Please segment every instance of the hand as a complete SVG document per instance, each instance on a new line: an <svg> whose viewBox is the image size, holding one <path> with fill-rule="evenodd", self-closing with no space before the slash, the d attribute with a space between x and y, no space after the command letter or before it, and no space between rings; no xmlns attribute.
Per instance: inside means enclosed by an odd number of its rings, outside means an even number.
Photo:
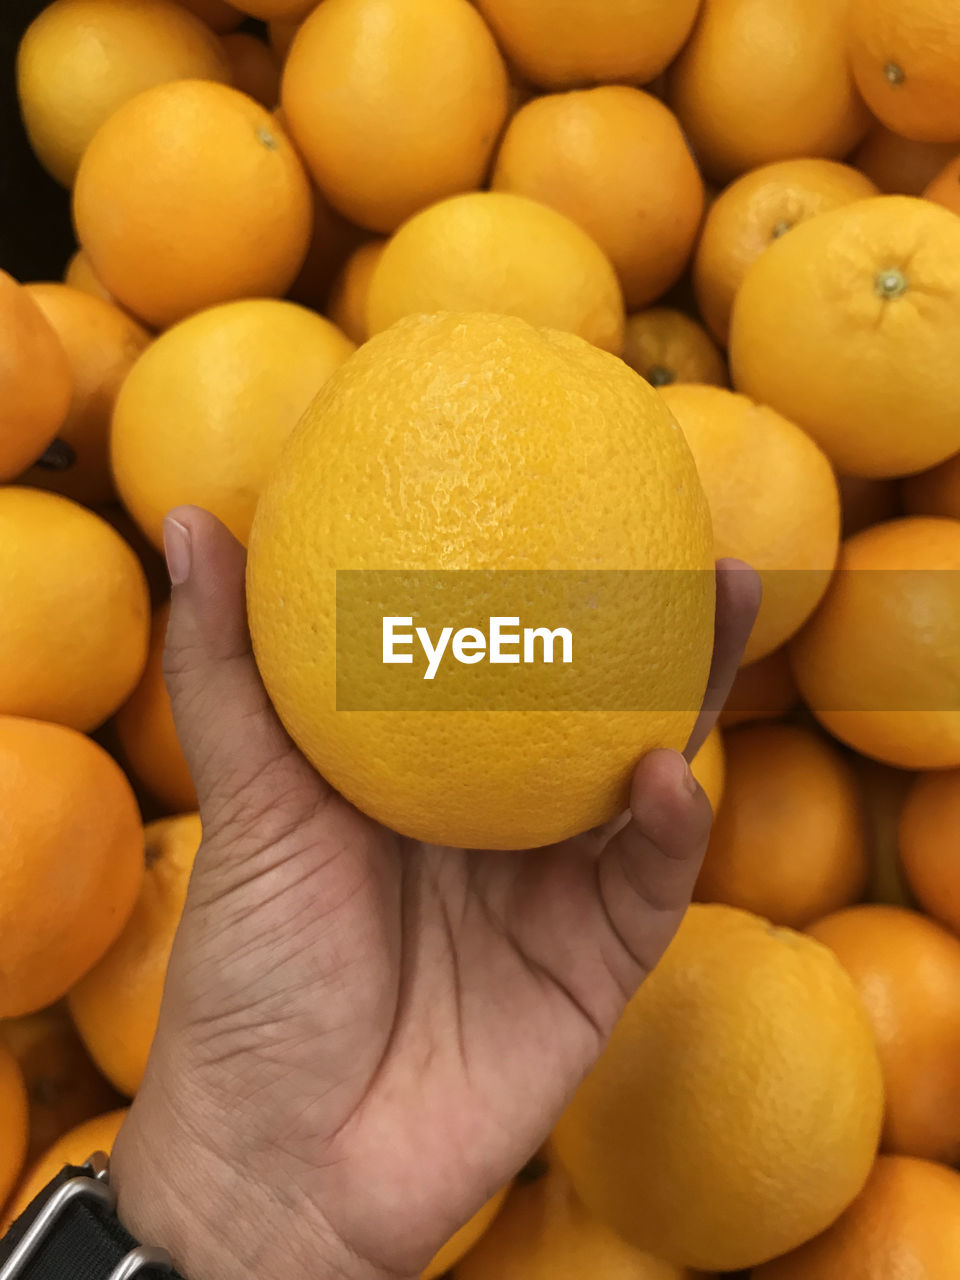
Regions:
<svg viewBox="0 0 960 1280"><path fill-rule="evenodd" d="M712 820L709 804L677 751L652 751L635 770L629 819L533 854L458 851L418 845L367 819L328 786L286 737L258 676L245 623L244 551L219 522L196 508L180 508L167 519L167 547L173 587L165 666L178 729L197 786L204 836L170 966L160 1023L145 1081L113 1151L121 1217L139 1238L168 1247L189 1280L260 1278L363 1280L417 1276L448 1237L532 1156L602 1048L623 1007L669 943L689 902ZM717 641L706 706L686 752L692 759L727 695L759 602L757 575L737 561L718 565Z"/></svg>

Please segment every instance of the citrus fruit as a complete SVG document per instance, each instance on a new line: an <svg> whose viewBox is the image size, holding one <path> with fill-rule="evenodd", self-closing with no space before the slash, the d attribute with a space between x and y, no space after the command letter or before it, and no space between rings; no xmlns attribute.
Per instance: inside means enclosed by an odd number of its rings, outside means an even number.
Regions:
<svg viewBox="0 0 960 1280"><path fill-rule="evenodd" d="M899 829L899 841L902 864L911 889L924 910L960 935L960 845L957 838L960 827L960 769L923 774L914 782L902 810Z"/></svg>
<svg viewBox="0 0 960 1280"><path fill-rule="evenodd" d="M245 95L223 85L192 80L176 82L149 90L119 108L97 132L84 154L74 189L74 218L77 232L97 276L121 304L155 327L164 327L199 309L236 298L281 295L291 285L304 259L310 234L312 199L308 180L292 144L264 108Z"/></svg>
<svg viewBox="0 0 960 1280"><path fill-rule="evenodd" d="M940 204L955 213L960 213L960 156L956 156L936 175L923 192L924 198Z"/></svg>
<svg viewBox="0 0 960 1280"><path fill-rule="evenodd" d="M259 492L285 440L326 379L355 347L330 321L293 303L266 298L231 302L196 314L162 334L132 369L116 402L111 441L113 471L122 500L155 547L162 547L162 519L173 506L193 502L217 515L245 543Z"/></svg>
<svg viewBox="0 0 960 1280"><path fill-rule="evenodd" d="M750 265L776 240L793 228L796 224L826 210L877 194L877 189L870 180L847 165L818 157L780 161L762 166L736 179L713 201L708 212L693 263L693 280L699 310L712 334L726 345L734 299Z"/></svg>
<svg viewBox="0 0 960 1280"><path fill-rule="evenodd" d="M707 736L691 763L691 772L706 794L715 813L719 807L725 790L726 765L723 735L718 728L714 727Z"/></svg>
<svg viewBox="0 0 960 1280"><path fill-rule="evenodd" d="M518 1182L497 1220L457 1267L457 1280L598 1280L687 1280L688 1272L647 1255L615 1234L610 1228L592 1218L579 1201L562 1169L556 1164L545 1175L530 1183Z"/></svg>
<svg viewBox="0 0 960 1280"><path fill-rule="evenodd" d="M0 1045L5 1045L18 1061L26 1084L29 1103L29 1143L26 1156L28 1162L35 1159L66 1131L115 1105L118 1100L113 1090L95 1068L62 1004L37 1013L0 1021Z"/></svg>
<svg viewBox="0 0 960 1280"><path fill-rule="evenodd" d="M370 282L381 257L386 241L378 238L359 245L348 257L332 285L327 307L328 316L351 340L358 344L365 342L369 335L366 316Z"/></svg>
<svg viewBox="0 0 960 1280"><path fill-rule="evenodd" d="M127 1114L126 1108L109 1112L86 1121L62 1136L27 1170L14 1198L7 1208L6 1220L7 1224L21 1214L33 1199L62 1169L66 1164L81 1165L96 1151L102 1151L109 1155L118 1132Z"/></svg>
<svg viewBox="0 0 960 1280"><path fill-rule="evenodd" d="M114 723L123 758L135 778L171 812L182 813L196 808L197 799L192 779L178 739L162 669L163 653L169 613L169 603L162 603L154 615L147 661L140 680L130 697L117 712Z"/></svg>
<svg viewBox="0 0 960 1280"><path fill-rule="evenodd" d="M245 13L264 21L271 21L302 20L316 5L316 0L244 0L243 8Z"/></svg>
<svg viewBox="0 0 960 1280"><path fill-rule="evenodd" d="M850 0L848 17L851 66L859 88L870 109L887 126L906 137L924 141L960 143L960 42L957 38L956 11L951 0Z"/></svg>
<svg viewBox="0 0 960 1280"><path fill-rule="evenodd" d="M898 825L904 801L915 774L873 761L867 757L851 753L849 760L857 776L863 803L867 832L870 866L865 901L900 906L913 905L901 867L898 844Z"/></svg>
<svg viewBox="0 0 960 1280"><path fill-rule="evenodd" d="M69 409L72 390L70 364L57 335L27 290L5 271L0 270L0 327L4 335L0 348L0 399L4 406L4 420L0 438L0 482L13 479L41 455L59 430Z"/></svg>
<svg viewBox="0 0 960 1280"><path fill-rule="evenodd" d="M488 1229L501 1210L509 1190L508 1185L494 1195L447 1243L437 1254L422 1274L421 1280L433 1280L448 1273L476 1243Z"/></svg>
<svg viewBox="0 0 960 1280"><path fill-rule="evenodd" d="M960 379L955 354L960 337L960 219L931 202L898 196L881 196L840 207L804 223L772 245L749 269L735 301L729 354L734 385L791 418L817 439L842 473L876 477L903 475L933 466L960 449L960 417L955 413Z"/></svg>
<svg viewBox="0 0 960 1280"><path fill-rule="evenodd" d="M905 509L909 514L947 517L960 520L960 453L936 467L908 478L904 481L902 489Z"/></svg>
<svg viewBox="0 0 960 1280"><path fill-rule="evenodd" d="M708 333L699 323L683 312L668 307L651 307L628 316L622 358L653 386L660 387L676 383L701 383L720 386L727 385L727 371L723 357Z"/></svg>
<svg viewBox="0 0 960 1280"><path fill-rule="evenodd" d="M813 924L807 932L832 949L857 986L874 1027L883 1070L886 1099L883 1150L953 1163L960 1157L960 940L934 921L915 912L892 906L870 904L847 908Z"/></svg>
<svg viewBox="0 0 960 1280"><path fill-rule="evenodd" d="M610 261L592 238L563 214L524 197L501 192L480 192L449 198L414 216L389 239L369 286L367 319L371 333L379 333L404 316L443 311L500 313L521 318L534 325L572 332L618 355L624 338L624 307L620 288Z"/></svg>
<svg viewBox="0 0 960 1280"><path fill-rule="evenodd" d="M867 882L868 864L865 820L855 774L840 751L818 736L794 725L750 725L729 733L726 740L727 778L723 803L716 818L695 893L699 901L724 903L755 912L778 924L800 928L823 915L858 900Z"/></svg>
<svg viewBox="0 0 960 1280"><path fill-rule="evenodd" d="M668 6L656 0L595 0L587 7L578 0L478 0L478 6L513 64L527 81L546 88L565 88L598 81L624 81L642 83L655 79L673 59L689 34L700 0L680 0Z"/></svg>
<svg viewBox="0 0 960 1280"><path fill-rule="evenodd" d="M112 296L95 274L85 252L82 248L78 248L68 261L63 277L63 283L74 289L94 296L111 303L115 301Z"/></svg>
<svg viewBox="0 0 960 1280"><path fill-rule="evenodd" d="M319 192L314 191L314 217L307 254L299 272L287 295L289 299L318 310L325 308L335 280L353 251L368 240L369 234L337 213Z"/></svg>
<svg viewBox="0 0 960 1280"><path fill-rule="evenodd" d="M843 25L843 6L811 0L784 0L773 7L764 0L703 0L694 32L669 73L668 102L678 116L706 173L722 181L767 162L797 157L844 157L865 133L870 118L857 94L847 62Z"/></svg>
<svg viewBox="0 0 960 1280"><path fill-rule="evenodd" d="M777 719L790 713L799 701L799 693L791 671L787 649L782 647L763 658L742 666L738 671L726 703L720 714L719 723L724 728L757 720Z"/></svg>
<svg viewBox="0 0 960 1280"><path fill-rule="evenodd" d="M18 1179L26 1153L28 1138L28 1105L26 1089L21 1072L13 1053L0 1042L0 1206L3 1205Z"/></svg>
<svg viewBox="0 0 960 1280"><path fill-rule="evenodd" d="M895 766L918 769L960 766L960 573L960 521L912 516L882 524L856 534L843 544L836 575L818 612L791 645L791 660L796 681L808 706L827 729L860 752Z"/></svg>
<svg viewBox="0 0 960 1280"><path fill-rule="evenodd" d="M663 959L630 1002L604 1053L559 1121L554 1137L557 1152L586 1208L634 1244L679 1265L722 1271L756 1265L809 1239L830 1224L862 1188L874 1158L884 1108L880 1070L870 1025L851 982L825 946L732 907L692 905Z"/></svg>
<svg viewBox="0 0 960 1280"><path fill-rule="evenodd" d="M92 507L116 499L109 463L109 441L111 417L116 396L133 363L150 342L151 336L142 326L113 304L64 284L48 283L26 286L59 337L71 367L73 389L69 411L57 433L57 445L21 478L24 484L55 491Z"/></svg>
<svg viewBox="0 0 960 1280"><path fill-rule="evenodd" d="M69 997L70 1014L91 1055L101 1071L120 1092L133 1097L140 1085L156 1030L169 957L185 903L189 880L202 835L199 815L187 814L151 822L145 827L146 871L136 904L122 932L102 958L71 990Z"/></svg>
<svg viewBox="0 0 960 1280"><path fill-rule="evenodd" d="M287 445L259 501L250 540L248 598L255 653L268 691L290 734L321 773L357 806L397 831L439 844L507 848L545 844L606 821L624 810L632 768L651 746L683 747L702 701L712 645L713 563L708 513L690 453L658 394L619 361L570 334L540 330L509 316L449 314L411 319L370 340L326 384ZM363 601L382 598L395 580L426 593L423 607L442 610L459 628L461 616L509 616L508 602L549 618L562 610L596 660L584 660L582 694L564 692L545 663L506 670L533 678L521 703L494 663L466 666L469 690L449 667L453 707L438 717L418 669L399 695L403 713L384 710L379 615L370 631ZM337 597L337 570L357 570L355 608ZM337 661L336 626L358 635L349 660ZM532 597L512 571L541 569ZM405 570L406 576L375 580L368 594L365 582L382 571ZM340 697L367 710L339 714ZM327 498L318 504L315 484L322 475ZM608 575L605 570L684 570Z"/></svg>
<svg viewBox="0 0 960 1280"><path fill-rule="evenodd" d="M755 1270L752 1280L877 1280L881 1277L908 1280L952 1280L960 1266L960 1174L930 1161L895 1156L880 1156L863 1191L850 1208L826 1232L796 1251Z"/></svg>
<svg viewBox="0 0 960 1280"><path fill-rule="evenodd" d="M230 66L217 38L198 18L168 0L56 0L42 10L23 36L17 59L18 90L22 114L33 150L47 170L66 187L74 181L82 154L96 132L116 109L142 91L174 80L197 79L230 83Z"/></svg>
<svg viewBox="0 0 960 1280"><path fill-rule="evenodd" d="M290 19L271 19L268 23L268 37L270 45L282 67L285 61L291 45L302 20L298 18Z"/></svg>
<svg viewBox="0 0 960 1280"><path fill-rule="evenodd" d="M958 149L957 144L920 142L904 138L876 120L849 162L874 182L882 193L920 196Z"/></svg>
<svg viewBox="0 0 960 1280"><path fill-rule="evenodd" d="M676 282L691 255L704 208L704 186L679 124L670 110L653 95L628 86L607 85L596 88L535 98L519 109L508 125L498 153L492 179L493 189L525 196L555 208L583 227L609 256L619 276L628 308L648 305Z"/></svg>
<svg viewBox="0 0 960 1280"><path fill-rule="evenodd" d="M232 31L244 21L245 15L225 0L177 0L177 3L197 16L212 30L221 34Z"/></svg>
<svg viewBox="0 0 960 1280"><path fill-rule="evenodd" d="M695 460L710 505L716 557L738 556L759 571L763 584L763 600L743 658L748 663L767 655L796 633L816 607L827 588L838 551L840 514L837 486L829 461L808 435L778 413L743 396L718 387L675 384L660 391L683 430Z"/></svg>
<svg viewBox="0 0 960 1280"><path fill-rule="evenodd" d="M230 65L234 86L269 109L275 108L279 99L280 67L277 58L266 42L247 32L233 32L222 37L222 44Z"/></svg>
<svg viewBox="0 0 960 1280"><path fill-rule="evenodd" d="M138 559L123 539L98 516L61 496L9 485L0 489L0 598L9 603L0 616L0 712L60 722L84 731L97 727L126 699L138 680L146 658L149 618L147 586Z"/></svg>
<svg viewBox="0 0 960 1280"><path fill-rule="evenodd" d="M901 485L894 479L868 479L860 476L837 476L841 500L842 528L843 536L847 537L863 529L901 515Z"/></svg>
<svg viewBox="0 0 960 1280"><path fill-rule="evenodd" d="M143 833L135 798L121 770L105 752L88 738L62 726L3 715L0 719L0 786L7 833L0 862L0 1018L34 1012L60 998L102 955L122 929L132 909L143 877Z"/></svg>
<svg viewBox="0 0 960 1280"><path fill-rule="evenodd" d="M146 577L151 607L157 607L168 599L170 594L170 579L164 557L147 539L124 508L118 502L97 508L97 514L115 529L134 552L140 562Z"/></svg>
<svg viewBox="0 0 960 1280"><path fill-rule="evenodd" d="M481 186L507 111L507 73L493 38L468 0L324 0L298 29L284 64L281 97L284 116L316 184L335 207L358 224L378 232L389 232L414 213L441 198Z"/></svg>

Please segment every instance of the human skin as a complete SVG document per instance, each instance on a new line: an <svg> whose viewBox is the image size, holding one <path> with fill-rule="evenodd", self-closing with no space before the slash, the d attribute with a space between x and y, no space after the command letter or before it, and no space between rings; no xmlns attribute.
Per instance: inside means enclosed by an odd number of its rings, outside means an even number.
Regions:
<svg viewBox="0 0 960 1280"><path fill-rule="evenodd" d="M243 549L217 520L196 508L178 508L166 518L165 543L173 590L165 665L178 731L197 786L204 836L170 965L159 1027L145 1078L113 1152L112 1171L122 1221L141 1241L166 1247L189 1280L397 1280L416 1277L448 1237L528 1161L599 1054L626 1002L662 955L690 900L711 825L710 805L679 752L659 750L641 759L632 784L630 813L617 822L537 853L467 852L419 845L372 822L333 791L298 752L275 715L257 672L246 623ZM726 697L759 602L759 580L744 564L729 560L718 565L717 639L706 704L685 755L692 759Z"/></svg>

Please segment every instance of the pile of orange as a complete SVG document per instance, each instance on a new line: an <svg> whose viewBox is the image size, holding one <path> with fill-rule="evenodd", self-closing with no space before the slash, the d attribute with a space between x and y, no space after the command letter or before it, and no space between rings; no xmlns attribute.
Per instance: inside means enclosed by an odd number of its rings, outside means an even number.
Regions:
<svg viewBox="0 0 960 1280"><path fill-rule="evenodd" d="M488 363L523 374L535 325L563 358L656 412L684 475L700 476L703 551L717 555L748 559L762 575L765 598L728 705L695 766L717 814L692 909L661 967L641 990L536 1165L482 1208L424 1273L476 1280L683 1280L749 1267L756 1280L893 1280L960 1276L960 262L960 9L941 0L320 0L52 0L23 34L16 68L23 124L38 161L70 194L77 245L44 281L0 273L0 809L0 1211L11 1217L61 1164L110 1145L139 1086L155 1030L166 965L201 835L196 798L161 675L169 590L159 553L163 513L183 501L208 507L246 544L259 499L297 422L323 386L345 387L397 340L383 333L413 315L456 313L489 337ZM598 527L645 482L646 452L638 444L636 474L596 498ZM516 414L521 431L564 436L529 404ZM584 391L576 410L595 426L604 394ZM689 525L676 525L677 563L694 563ZM371 422L398 419L385 398Z"/></svg>

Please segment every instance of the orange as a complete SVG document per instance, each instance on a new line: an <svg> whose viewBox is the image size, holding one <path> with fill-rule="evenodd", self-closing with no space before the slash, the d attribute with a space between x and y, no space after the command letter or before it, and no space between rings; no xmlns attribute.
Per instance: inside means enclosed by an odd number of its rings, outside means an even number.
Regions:
<svg viewBox="0 0 960 1280"><path fill-rule="evenodd" d="M46 459L23 475L22 482L39 488L50 489L93 507L116 499L108 460L111 416L116 396L131 366L150 341L152 336L137 322L111 303L63 284L47 283L26 286L61 340L71 366L73 388L70 409L57 434L58 445Z"/></svg>
<svg viewBox="0 0 960 1280"><path fill-rule="evenodd" d="M195 314L161 335L135 364L123 386L113 416L111 447L113 472L122 501L155 547L162 547L162 519L172 507L190 502L214 512L240 540L246 542L258 495L289 433L333 370L351 354L355 345L328 320L289 301L255 299L230 303Z"/></svg>
<svg viewBox="0 0 960 1280"><path fill-rule="evenodd" d="M249 544L248 602L256 655L264 683L290 734L323 775L355 804L396 831L456 847L532 848L606 821L623 810L635 761L652 745L683 746L702 702L711 648L714 572L708 512L691 455L658 393L617 359L570 334L535 328L512 316L447 314L412 318L373 338L333 375L305 415L260 496ZM434 715L422 665L410 666L398 711L385 710L380 619L368 619L364 604L391 591L370 572L411 570L431 618L480 617L477 590L494 591L490 613L509 617L521 600L527 617L569 617L582 649L596 654L580 696L560 687L547 664L465 666L470 686L443 716ZM337 567L368 571L360 598L335 606ZM538 575L528 592L509 571L478 580L472 572L429 577L436 570L574 570ZM353 629L376 644L338 662L336 628ZM337 684L346 700L369 708L349 716L337 713ZM607 569L679 569L680 573L605 574ZM515 675L535 677L518 701ZM324 476L325 502L316 503L316 476ZM453 665L446 688L457 692L460 678ZM602 609L593 592L605 583Z"/></svg>
<svg viewBox="0 0 960 1280"><path fill-rule="evenodd" d="M308 248L312 214L310 186L294 148L267 111L244 94L222 85L186 80L148 90L116 111L99 130L83 156L74 191L74 218L78 234L97 276L118 301L155 327L163 327L204 307L244 296L274 296L284 293L296 276Z"/></svg>
<svg viewBox="0 0 960 1280"><path fill-rule="evenodd" d="M18 1063L11 1051L0 1042L0 1207L2 1207L17 1181L26 1155L28 1138L28 1105L26 1089Z"/></svg>
<svg viewBox="0 0 960 1280"><path fill-rule="evenodd" d="M84 731L97 727L126 699L138 680L146 658L149 621L148 589L137 556L103 519L63 497L32 489L9 486L0 490L0 598L8 604L0 614L0 712L56 721Z"/></svg>
<svg viewBox="0 0 960 1280"><path fill-rule="evenodd" d="M608 85L597 88L536 98L519 109L506 129L491 180L494 189L529 197L559 210L585 229L609 256L621 281L627 306L633 309L651 303L675 283L691 255L704 208L703 183L676 118L666 106L650 94L627 86Z"/></svg>
<svg viewBox="0 0 960 1280"><path fill-rule="evenodd" d="M956 933L960 934L960 774L958 770L922 774L914 783L901 813L899 836L902 864L911 888L924 909Z"/></svg>
<svg viewBox="0 0 960 1280"><path fill-rule="evenodd" d="M618 355L623 347L625 317L621 290L609 259L589 235L563 214L525 197L501 192L479 192L449 198L414 216L388 241L369 285L367 316L370 333L379 333L402 317L435 312L485 312L516 316L536 326L568 331Z"/></svg>
<svg viewBox="0 0 960 1280"><path fill-rule="evenodd" d="M61 1170L65 1164L81 1165L96 1151L102 1151L109 1155L121 1126L127 1115L127 1109L110 1111L86 1121L59 1138L28 1170L7 1210L4 1226L21 1214L33 1199Z"/></svg>
<svg viewBox="0 0 960 1280"><path fill-rule="evenodd" d="M453 1266L459 1262L484 1234L501 1210L510 1188L506 1186L485 1203L482 1207L440 1250L422 1274L421 1280L433 1280L448 1273Z"/></svg>
<svg viewBox="0 0 960 1280"><path fill-rule="evenodd" d="M270 45L282 67L285 61L294 37L301 24L301 18L291 19L273 19L268 22L268 37Z"/></svg>
<svg viewBox="0 0 960 1280"><path fill-rule="evenodd" d="M830 732L868 756L904 768L942 768L960 766L960 705L957 680L960 656L960 521L913 517L885 523L858 533L844 543L834 581L820 609L790 648L794 674L807 705Z"/></svg>
<svg viewBox="0 0 960 1280"><path fill-rule="evenodd" d="M678 1265L725 1271L754 1266L805 1241L828 1226L862 1189L874 1159L883 1111L882 1083L872 1031L850 980L831 952L808 938L731 907L694 904L664 957L629 1003L604 1052L560 1120L554 1135L556 1150L586 1208L634 1244Z"/></svg>
<svg viewBox="0 0 960 1280"><path fill-rule="evenodd" d="M222 36L222 43L231 67L234 86L269 109L274 108L279 100L280 66L273 52L264 41L247 32L236 32Z"/></svg>
<svg viewBox="0 0 960 1280"><path fill-rule="evenodd" d="M755 1270L752 1280L953 1280L960 1270L960 1174L931 1162L907 1157L885 1156L878 1159L865 1188L853 1205L823 1234L796 1251Z"/></svg>
<svg viewBox="0 0 960 1280"><path fill-rule="evenodd" d="M701 383L719 386L727 385L727 371L723 357L705 328L683 312L668 307L651 307L628 316L622 358L654 387L661 387L676 383Z"/></svg>
<svg viewBox="0 0 960 1280"><path fill-rule="evenodd" d="M414 213L441 198L481 186L507 111L507 72L493 38L468 0L324 0L299 27L284 64L281 98L285 119L316 183L335 208L360 225L379 232L389 232Z"/></svg>
<svg viewBox="0 0 960 1280"><path fill-rule="evenodd" d="M750 268L735 301L730 342L731 370L735 386L790 417L818 440L841 472L870 477L899 476L931 467L960 449L960 418L956 411L960 385L960 369L955 358L960 339L960 219L931 202L899 196L882 196L850 204L810 219L776 242Z"/></svg>
<svg viewBox="0 0 960 1280"><path fill-rule="evenodd" d="M0 270L0 326L4 341L0 345L0 401L3 405L4 418L0 436L0 482L13 479L41 455L59 430L69 410L72 387L70 363L55 331L26 289L4 271Z"/></svg>
<svg viewBox="0 0 960 1280"><path fill-rule="evenodd" d="M230 65L217 38L199 19L171 0L55 0L43 10L27 30L19 49L17 71L21 110L32 147L47 170L66 187L73 184L82 155L99 127L122 105L144 90L175 80L194 79L231 82Z"/></svg>
<svg viewBox="0 0 960 1280"><path fill-rule="evenodd" d="M668 98L708 176L723 181L770 161L800 157L843 158L862 137L870 121L850 75L844 43L843 5L821 0L783 0L772 6L765 0L704 0L692 36L670 72Z"/></svg>
<svg viewBox="0 0 960 1280"><path fill-rule="evenodd" d="M883 1068L886 1099L883 1150L953 1163L960 1159L960 940L930 918L899 907L872 904L846 908L810 926L809 933L832 949L854 980L873 1024Z"/></svg>
<svg viewBox="0 0 960 1280"><path fill-rule="evenodd" d="M776 719L789 713L799 703L799 693L790 668L787 649L783 647L762 658L741 667L738 671L726 703L721 713L719 722L724 728L756 720Z"/></svg>
<svg viewBox="0 0 960 1280"><path fill-rule="evenodd" d="M724 801L717 816L694 896L700 901L720 902L755 912L777 924L800 928L829 912L857 901L865 887L868 870L865 820L855 775L839 750L810 731L787 725L754 725L729 733L726 738L727 776Z"/></svg>
<svg viewBox="0 0 960 1280"><path fill-rule="evenodd" d="M954 212L960 214L960 155L952 159L931 181L923 193L924 198L940 204Z"/></svg>
<svg viewBox="0 0 960 1280"><path fill-rule="evenodd" d="M623 81L642 83L655 79L674 58L690 32L700 0L680 0L668 6L656 0L592 0L587 7L578 0L478 0L478 6L510 59L525 79L544 88L566 88L592 82Z"/></svg>
<svg viewBox="0 0 960 1280"><path fill-rule="evenodd" d="M115 1105L118 1100L113 1090L95 1068L64 1007L58 1005L34 1014L0 1021L0 1044L5 1044L19 1063L27 1089L29 1102L29 1143L26 1159L31 1162L69 1129Z"/></svg>
<svg viewBox="0 0 960 1280"><path fill-rule="evenodd" d="M145 827L146 871L138 899L124 929L104 956L73 988L69 996L70 1013L79 1032L98 1067L120 1092L133 1097L140 1085L155 1034L171 949L184 907L190 876L201 838L201 823L197 813L156 820Z"/></svg>
<svg viewBox="0 0 960 1280"><path fill-rule="evenodd" d="M694 777L704 790L711 804L712 809L716 812L724 795L726 770L724 739L720 730L715 726L710 732L691 763L691 770Z"/></svg>
<svg viewBox="0 0 960 1280"><path fill-rule="evenodd" d="M838 551L840 511L836 482L827 458L809 436L780 414L741 395L716 387L678 384L662 388L661 394L683 430L692 451L711 510L716 557L740 557L759 571L763 582L763 600L743 658L749 663L767 655L796 633L816 607L827 588Z"/></svg>
<svg viewBox="0 0 960 1280"><path fill-rule="evenodd" d="M558 1165L530 1184L520 1180L493 1225L456 1268L457 1280L687 1280L690 1272L660 1261L634 1247L587 1213L577 1198L563 1170Z"/></svg>
<svg viewBox="0 0 960 1280"><path fill-rule="evenodd" d="M700 313L717 340L726 345L734 299L750 266L770 245L798 223L825 211L878 193L872 182L849 166L828 159L811 158L782 161L762 166L733 181L710 205L693 263L693 281Z"/></svg>
<svg viewBox="0 0 960 1280"><path fill-rule="evenodd" d="M901 514L901 486L897 481L889 479L872 479L854 476L837 476L841 500L843 536L847 537L863 529L892 518Z"/></svg>
<svg viewBox="0 0 960 1280"><path fill-rule="evenodd" d="M151 607L155 607L170 596L170 580L163 555L149 542L123 507L118 502L99 507L96 512L113 527L136 554L146 577Z"/></svg>
<svg viewBox="0 0 960 1280"><path fill-rule="evenodd" d="M95 274L85 252L82 248L78 248L70 258L64 271L63 283L82 292L87 293L111 303L115 301L112 296Z"/></svg>
<svg viewBox="0 0 960 1280"><path fill-rule="evenodd" d="M297 277L288 291L287 297L317 310L324 309L336 278L352 252L369 238L367 233L334 211L319 192L314 192L314 219L307 253Z"/></svg>
<svg viewBox="0 0 960 1280"><path fill-rule="evenodd" d="M901 135L922 141L960 143L960 42L957 38L956 9L953 0L849 0L849 48L853 74L868 106L883 123Z"/></svg>
<svg viewBox="0 0 960 1280"><path fill-rule="evenodd" d="M197 16L214 31L220 34L232 31L244 21L245 15L225 0L176 0L179 4Z"/></svg>
<svg viewBox="0 0 960 1280"><path fill-rule="evenodd" d="M902 489L905 509L909 514L947 517L960 520L960 453L930 470L910 477L904 481Z"/></svg>
<svg viewBox="0 0 960 1280"><path fill-rule="evenodd" d="M170 605L164 602L157 610L152 627L149 653L141 680L127 701L118 711L114 723L123 758L135 778L171 812L178 813L195 809L197 800L192 779L178 739L169 698L163 676L162 661Z"/></svg>
<svg viewBox="0 0 960 1280"><path fill-rule="evenodd" d="M317 0L243 0L243 11L251 16L266 21L274 21L301 20L316 6Z"/></svg>
<svg viewBox="0 0 960 1280"><path fill-rule="evenodd" d="M901 867L898 846L898 828L901 811L914 774L885 765L861 755L851 754L849 759L858 779L866 821L870 864L865 901L898 906L913 906Z"/></svg>
<svg viewBox="0 0 960 1280"><path fill-rule="evenodd" d="M133 792L119 767L100 747L84 736L62 726L5 716L0 717L0 788L7 835L0 856L0 1018L34 1012L60 998L100 958L121 931L132 909L143 877L143 832Z"/></svg>
<svg viewBox="0 0 960 1280"><path fill-rule="evenodd" d="M370 283L387 241L380 239L372 239L358 246L349 256L332 284L327 307L330 318L351 340L359 344L369 337L366 314Z"/></svg>
<svg viewBox="0 0 960 1280"><path fill-rule="evenodd" d="M924 143L902 137L877 121L871 127L863 141L852 156L850 163L872 180L883 193L919 196L957 151L957 145L950 143Z"/></svg>

